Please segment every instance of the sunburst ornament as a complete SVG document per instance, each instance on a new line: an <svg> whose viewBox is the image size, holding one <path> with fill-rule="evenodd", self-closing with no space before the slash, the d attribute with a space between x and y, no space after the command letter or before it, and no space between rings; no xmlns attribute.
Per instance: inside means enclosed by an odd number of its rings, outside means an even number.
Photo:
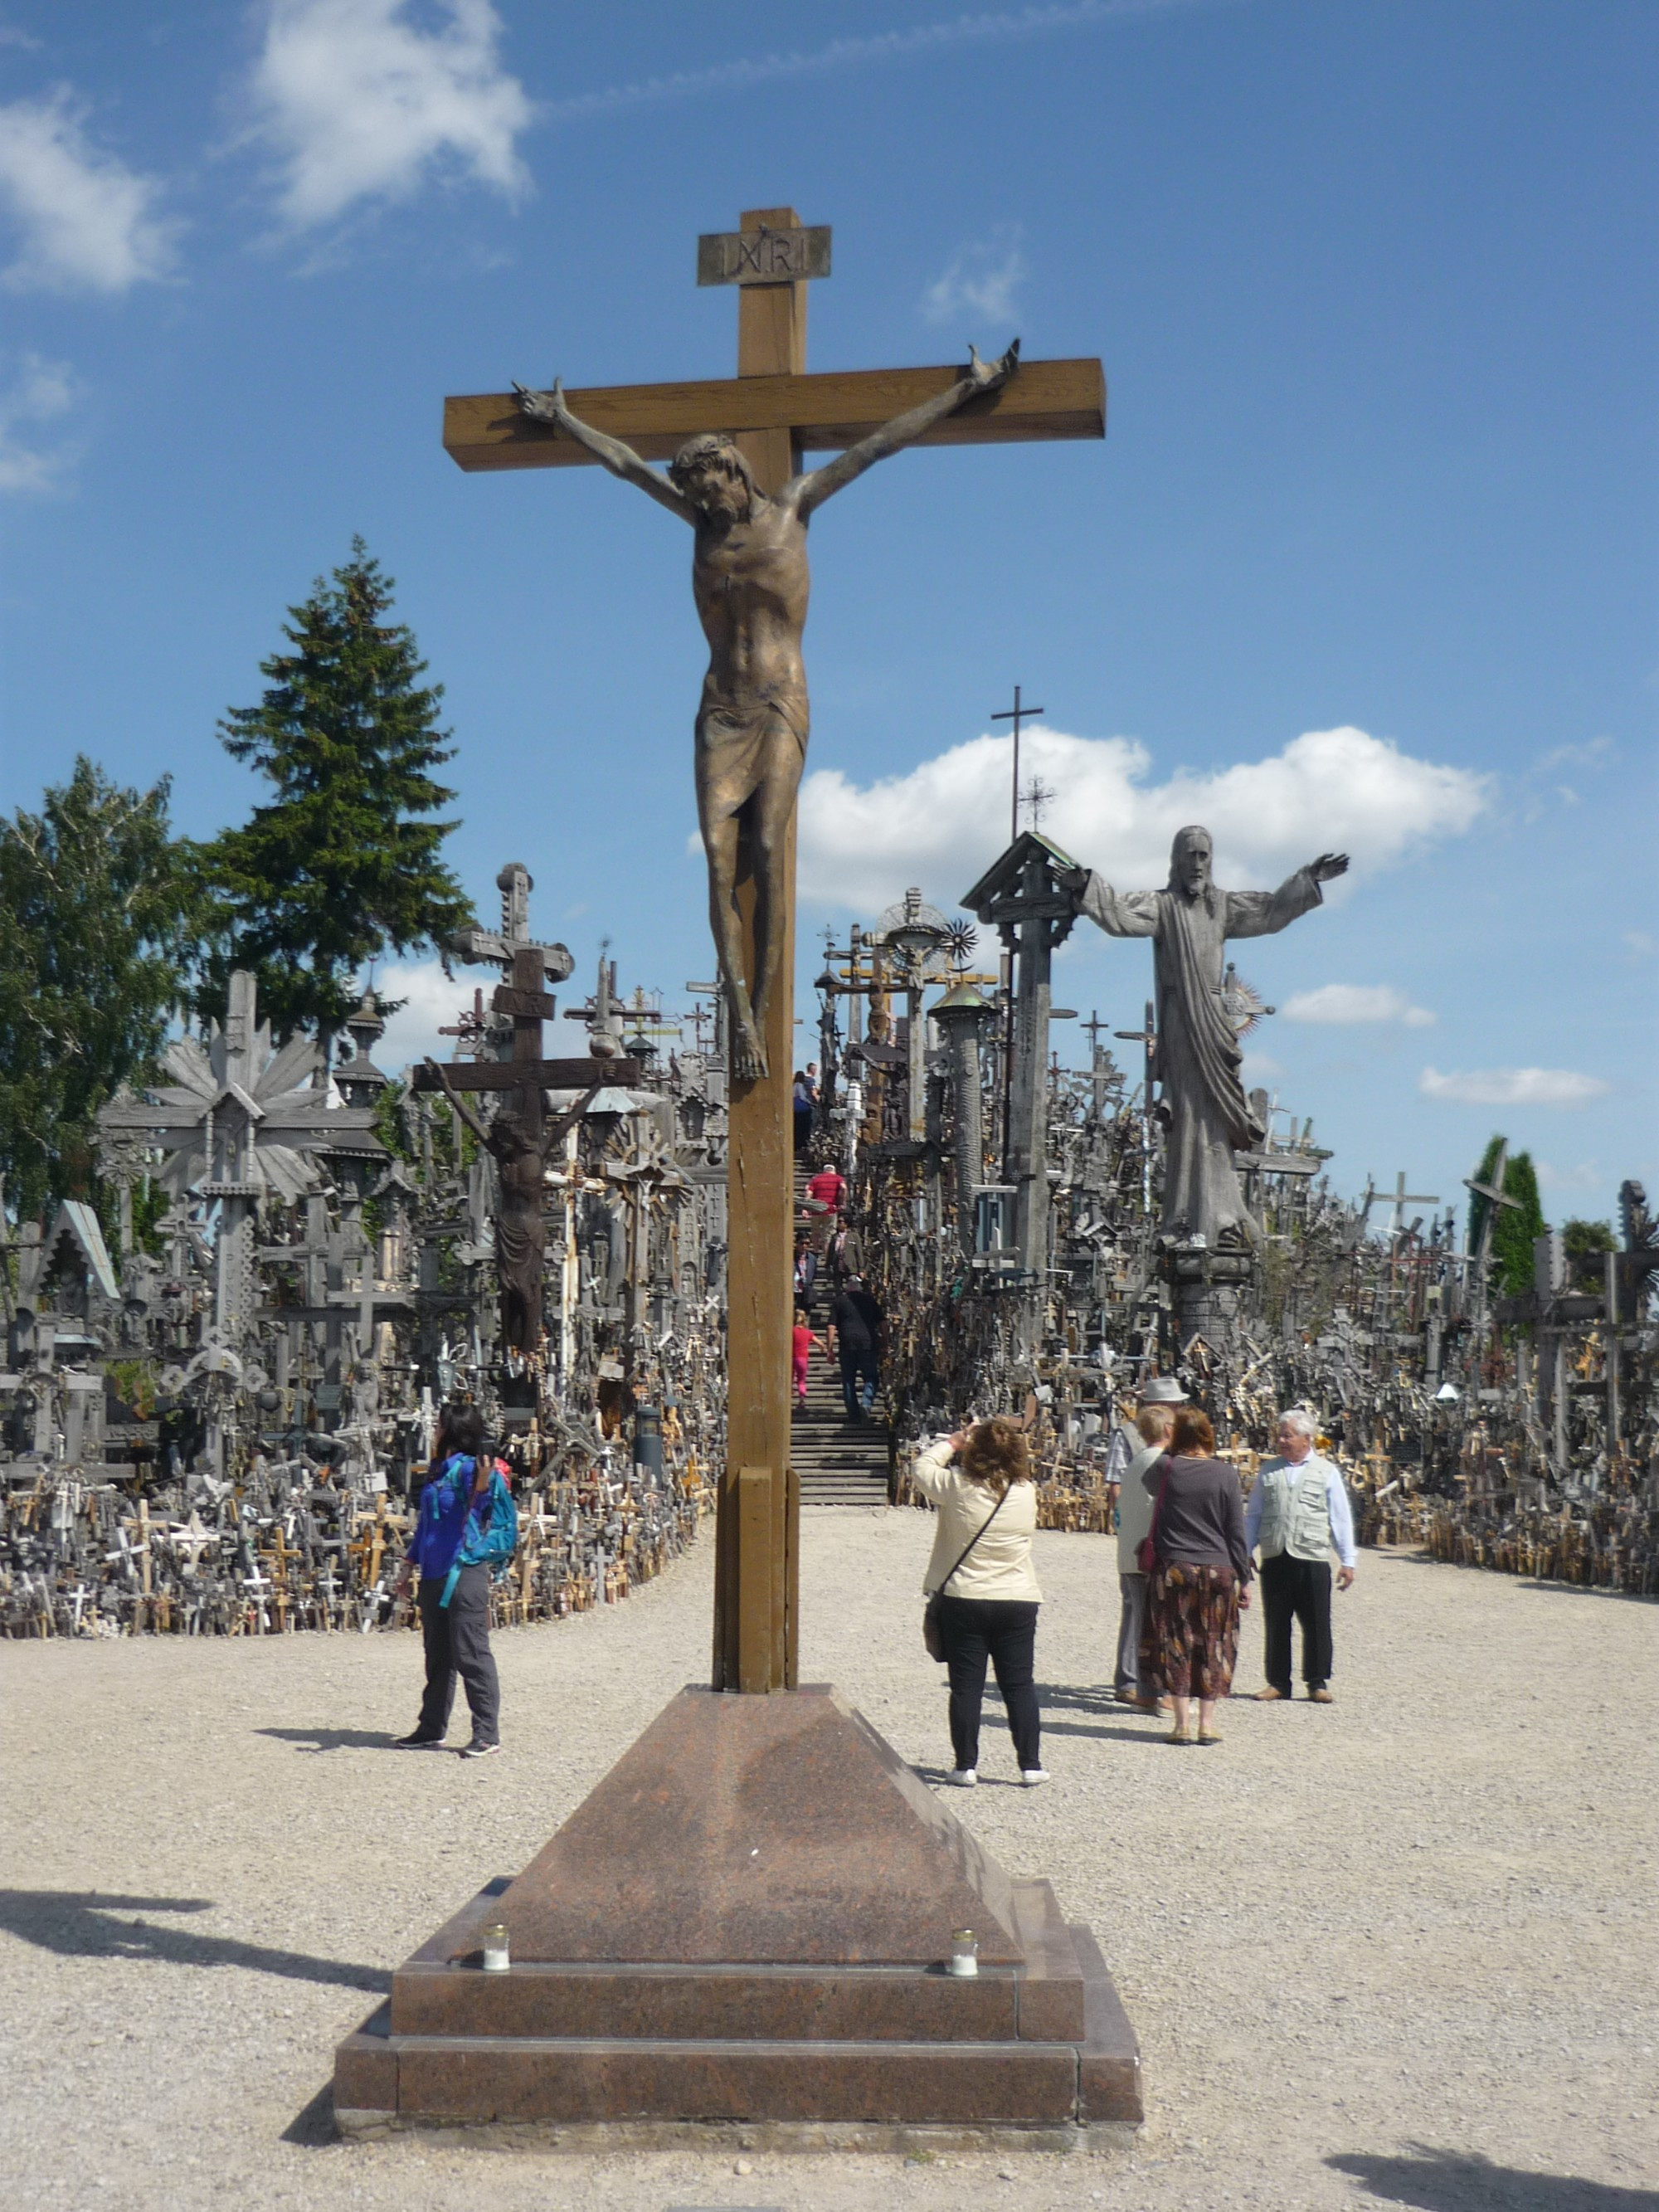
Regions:
<svg viewBox="0 0 1659 2212"><path fill-rule="evenodd" d="M1240 1041L1252 1033L1264 1018L1273 1015L1277 1010L1266 1003L1253 985L1238 975L1235 966L1229 963L1224 978L1221 994L1222 1008Z"/></svg>

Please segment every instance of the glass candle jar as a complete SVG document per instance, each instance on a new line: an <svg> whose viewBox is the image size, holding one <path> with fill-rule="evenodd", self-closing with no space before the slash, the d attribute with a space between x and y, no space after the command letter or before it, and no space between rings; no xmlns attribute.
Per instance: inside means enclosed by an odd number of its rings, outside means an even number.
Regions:
<svg viewBox="0 0 1659 2212"><path fill-rule="evenodd" d="M482 1933L482 1962L483 1972L507 1972L509 1966L509 1945L508 1932L505 1924L498 1922L486 1926Z"/></svg>
<svg viewBox="0 0 1659 2212"><path fill-rule="evenodd" d="M955 1978L975 1978L978 1972L977 1943L971 1928L953 1930L951 1955L948 1964L948 1972Z"/></svg>

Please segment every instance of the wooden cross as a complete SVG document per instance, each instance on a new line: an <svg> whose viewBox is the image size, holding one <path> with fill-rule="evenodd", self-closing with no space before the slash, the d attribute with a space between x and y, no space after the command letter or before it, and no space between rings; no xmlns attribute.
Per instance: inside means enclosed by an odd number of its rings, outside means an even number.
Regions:
<svg viewBox="0 0 1659 2212"><path fill-rule="evenodd" d="M1413 1203L1438 1204L1438 1194L1408 1194L1405 1189L1406 1177L1405 1171L1398 1171L1395 1192L1385 1195L1385 1200L1392 1206L1391 1234L1397 1237L1402 1226L1405 1206Z"/></svg>
<svg viewBox="0 0 1659 2212"><path fill-rule="evenodd" d="M791 821L784 874L787 927L765 1034L769 1076L734 1088L730 1107L727 1284L728 1455L718 1496L714 1686L757 1692L794 1686L798 1662L799 1492L790 1465L789 1334L793 1318L792 1116L794 828ZM591 426L623 440L646 460L670 460L689 437L711 430L731 434L764 494L775 495L798 471L807 450L839 451L955 383L960 366L808 374L805 369L806 280L828 268L828 235L805 230L793 209L746 210L738 234L716 234L700 248L700 281L738 284L737 378L568 392L570 410ZM1105 386L1098 360L1024 362L1011 383L971 401L927 434L923 445L960 445L1104 436ZM529 418L511 392L446 399L443 444L459 465L471 471L590 465L589 453L554 425ZM740 886L749 973L753 977L752 888Z"/></svg>

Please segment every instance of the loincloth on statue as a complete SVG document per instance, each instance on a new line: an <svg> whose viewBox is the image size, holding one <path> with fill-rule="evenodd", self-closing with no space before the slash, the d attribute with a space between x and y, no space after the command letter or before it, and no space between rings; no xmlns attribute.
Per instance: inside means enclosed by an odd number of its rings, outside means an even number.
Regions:
<svg viewBox="0 0 1659 2212"><path fill-rule="evenodd" d="M742 807L775 769L781 754L783 763L798 779L807 748L807 703L803 693L758 697L741 706L722 700L707 700L699 712L696 727L700 807L722 816Z"/></svg>

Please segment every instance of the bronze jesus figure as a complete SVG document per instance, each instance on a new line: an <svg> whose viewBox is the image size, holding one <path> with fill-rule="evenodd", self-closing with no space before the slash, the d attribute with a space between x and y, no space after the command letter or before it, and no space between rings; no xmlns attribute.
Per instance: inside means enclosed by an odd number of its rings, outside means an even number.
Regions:
<svg viewBox="0 0 1659 2212"><path fill-rule="evenodd" d="M787 831L804 765L810 724L801 646L810 587L805 530L814 510L875 463L912 443L975 395L998 389L1016 373L1018 341L997 362L986 364L971 348L968 370L938 396L901 415L819 469L796 476L774 497L762 492L732 440L716 432L691 438L662 473L624 445L572 416L559 381L546 393L515 386L525 414L556 425L619 477L641 488L696 530L692 587L711 654L696 726L696 782L701 832L708 865L711 925L732 1012L731 1073L738 1081L765 1077L764 1018L778 978L785 928L781 878ZM755 884L755 972L751 988L744 973L737 892L739 839L745 838Z"/></svg>

